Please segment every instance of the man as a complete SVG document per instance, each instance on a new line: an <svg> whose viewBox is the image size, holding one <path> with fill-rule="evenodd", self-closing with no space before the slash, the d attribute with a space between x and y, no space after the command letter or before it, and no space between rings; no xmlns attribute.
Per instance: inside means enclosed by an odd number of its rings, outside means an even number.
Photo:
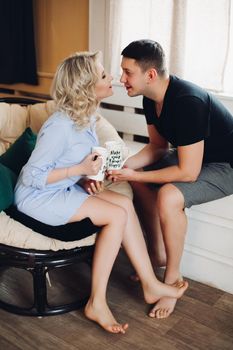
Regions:
<svg viewBox="0 0 233 350"><path fill-rule="evenodd" d="M125 86L129 96L143 95L143 106L148 127L149 143L138 153L126 161L126 168L109 172L115 181L131 181L134 189L136 206L144 229L147 236L149 253L154 266L166 266L164 281L168 284L172 284L181 279L180 270L180 263L183 251L187 222L184 208L210 201L233 194L233 117L217 99L196 85L168 74L165 62L165 57L163 49L157 42L150 40L141 40L130 43L122 52L122 72L121 81ZM165 318L173 312L177 299L168 298L161 298L149 313L150 317ZM174 149L170 150L169 143Z"/></svg>

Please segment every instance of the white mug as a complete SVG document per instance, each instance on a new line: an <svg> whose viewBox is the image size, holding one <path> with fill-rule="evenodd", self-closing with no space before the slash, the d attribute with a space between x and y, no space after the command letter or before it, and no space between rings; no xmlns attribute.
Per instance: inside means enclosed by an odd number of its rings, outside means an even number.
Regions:
<svg viewBox="0 0 233 350"><path fill-rule="evenodd" d="M102 181L104 180L107 163L107 160L108 152L106 148L98 146L94 146L93 148L92 146L92 152L95 152L99 154L102 159L102 163L101 167L99 171L96 175L94 175L86 176L90 179L98 181Z"/></svg>
<svg viewBox="0 0 233 350"><path fill-rule="evenodd" d="M108 152L107 166L107 170L112 170L121 169L128 158L129 154L129 150L122 142L116 141L107 141L106 143L105 141L105 146Z"/></svg>

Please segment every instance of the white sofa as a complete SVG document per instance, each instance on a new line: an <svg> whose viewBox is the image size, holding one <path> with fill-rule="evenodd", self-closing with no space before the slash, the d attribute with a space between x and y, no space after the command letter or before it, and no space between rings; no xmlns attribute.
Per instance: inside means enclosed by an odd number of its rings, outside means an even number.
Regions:
<svg viewBox="0 0 233 350"><path fill-rule="evenodd" d="M187 210L188 222L188 233L186 238L185 249L182 261L182 270L184 275L190 278L204 283L223 290L233 294L233 195L204 204L194 206Z"/></svg>

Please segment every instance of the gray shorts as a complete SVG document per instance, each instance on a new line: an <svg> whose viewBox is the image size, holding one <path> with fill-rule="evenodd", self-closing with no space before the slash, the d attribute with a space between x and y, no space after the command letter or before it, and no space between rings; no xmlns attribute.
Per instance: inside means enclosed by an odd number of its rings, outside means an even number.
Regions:
<svg viewBox="0 0 233 350"><path fill-rule="evenodd" d="M222 198L229 195L233 194L233 169L229 163L204 163L201 170L200 174L195 182L173 182L172 184L176 186L183 194L186 208L189 208L193 205L204 203L214 200ZM161 169L169 166L178 164L177 150L171 149L164 157L154 164L144 168L145 171L152 170ZM156 187L160 187L160 185L152 184L148 186Z"/></svg>

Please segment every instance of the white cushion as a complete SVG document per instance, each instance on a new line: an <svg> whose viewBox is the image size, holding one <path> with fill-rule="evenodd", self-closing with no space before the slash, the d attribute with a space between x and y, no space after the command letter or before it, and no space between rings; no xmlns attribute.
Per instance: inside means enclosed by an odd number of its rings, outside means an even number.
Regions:
<svg viewBox="0 0 233 350"><path fill-rule="evenodd" d="M80 240L70 242L66 242L50 238L40 234L32 230L8 216L5 212L0 212L0 243L16 247L29 249L46 250L52 250L56 251L62 249L69 249L77 247L88 246L94 244L95 240L96 234L90 236ZM111 190L115 192L120 193L132 198L132 190L128 183L124 182L120 183L113 183L106 181L105 185L106 189Z"/></svg>
<svg viewBox="0 0 233 350"><path fill-rule="evenodd" d="M0 214L0 243L16 247L29 249L30 248L40 250L51 250L56 251L62 249L69 249L77 247L88 246L94 244L95 240L95 233L93 235L78 241L69 242L65 242L47 237L37 233L11 218L2 211Z"/></svg>

